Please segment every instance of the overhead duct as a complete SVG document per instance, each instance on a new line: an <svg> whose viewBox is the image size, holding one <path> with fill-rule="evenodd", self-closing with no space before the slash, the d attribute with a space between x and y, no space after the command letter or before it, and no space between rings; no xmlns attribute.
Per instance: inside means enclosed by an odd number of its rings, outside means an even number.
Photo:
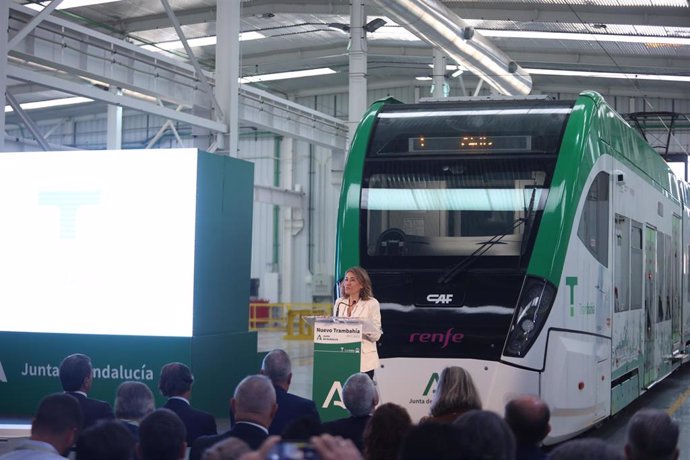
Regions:
<svg viewBox="0 0 690 460"><path fill-rule="evenodd" d="M448 56L464 66L502 94L507 95L528 95L533 87L530 75L487 39L479 34L462 19L437 0L372 0L385 14L416 35L442 50Z"/></svg>

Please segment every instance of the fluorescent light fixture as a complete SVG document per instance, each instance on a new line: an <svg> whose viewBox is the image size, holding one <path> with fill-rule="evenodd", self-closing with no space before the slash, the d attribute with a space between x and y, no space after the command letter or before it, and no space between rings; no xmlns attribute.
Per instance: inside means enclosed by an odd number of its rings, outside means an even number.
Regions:
<svg viewBox="0 0 690 460"><path fill-rule="evenodd" d="M530 74L535 75L567 76L572 77L599 78L618 79L641 80L661 81L684 82L690 82L690 76L668 75L643 74L611 72L601 72L579 71L569 70L547 69L525 68L524 70Z"/></svg>
<svg viewBox="0 0 690 460"><path fill-rule="evenodd" d="M277 73L258 75L243 77L239 79L240 83L249 83L270 81L305 77L325 75L336 73L336 71L330 68L319 68L315 69L312 69Z"/></svg>
<svg viewBox="0 0 690 460"><path fill-rule="evenodd" d="M83 97L72 97L68 98L55 99L42 101L31 102L20 104L20 107L25 110L29 110L36 109L53 107L71 105L89 102L93 102L93 100L89 98ZM12 106L7 105L9 106L5 106L5 113L13 112Z"/></svg>
<svg viewBox="0 0 690 460"><path fill-rule="evenodd" d="M167 51L184 48L180 40L174 40L176 41L161 42L150 45L143 45L142 48L152 51ZM187 41L190 47L212 46L217 44L217 36L207 36L205 37L201 37L189 39ZM239 41L247 41L267 38L263 34L253 31L246 32L239 33Z"/></svg>
<svg viewBox="0 0 690 460"><path fill-rule="evenodd" d="M60 10L95 5L108 3L115 2L121 0L64 0L56 9ZM40 4L34 3L30 3L23 5L34 10L38 11L42 11L44 7L48 5L51 2L45 1Z"/></svg>
<svg viewBox="0 0 690 460"><path fill-rule="evenodd" d="M690 45L690 38L672 37L645 36L606 34L575 33L557 32L522 31L516 30L499 30L475 29L482 35L486 37L497 38L512 38L574 40L579 41L610 42L639 43L648 43L678 45Z"/></svg>
<svg viewBox="0 0 690 460"><path fill-rule="evenodd" d="M465 67L460 64L447 64L446 66L446 70L452 72L459 71L463 71L463 72L467 70ZM431 69L435 66L432 64L428 64L428 65Z"/></svg>
<svg viewBox="0 0 690 460"><path fill-rule="evenodd" d="M429 81L433 80L433 78L428 76L418 76L414 78L419 81Z"/></svg>
<svg viewBox="0 0 690 460"><path fill-rule="evenodd" d="M534 203L538 209L542 209L542 194L548 193L544 189L538 188L528 190L524 189L412 189L363 188L362 193L362 207L369 210L400 211L433 211L438 210L469 211L523 211L531 199L531 193L535 192Z"/></svg>
<svg viewBox="0 0 690 460"><path fill-rule="evenodd" d="M430 112L384 112L379 114L378 118L396 119L407 118L466 116L493 115L497 116L504 115L542 114L567 114L571 112L571 108L518 108L514 109L495 109L479 110L475 109L467 110L450 110Z"/></svg>

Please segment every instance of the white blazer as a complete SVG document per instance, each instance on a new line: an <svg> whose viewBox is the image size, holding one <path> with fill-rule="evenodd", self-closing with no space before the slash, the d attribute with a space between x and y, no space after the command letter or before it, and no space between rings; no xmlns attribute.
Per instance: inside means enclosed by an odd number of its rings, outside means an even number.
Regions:
<svg viewBox="0 0 690 460"><path fill-rule="evenodd" d="M379 367L379 360L376 343L382 335L380 307L379 303L374 297L367 300L360 299L356 304L350 317L355 318L363 318L367 319L373 323L377 332L368 334L363 334L360 372L366 372L375 369ZM333 309L333 315L340 317L347 317L348 298L342 297L336 300Z"/></svg>

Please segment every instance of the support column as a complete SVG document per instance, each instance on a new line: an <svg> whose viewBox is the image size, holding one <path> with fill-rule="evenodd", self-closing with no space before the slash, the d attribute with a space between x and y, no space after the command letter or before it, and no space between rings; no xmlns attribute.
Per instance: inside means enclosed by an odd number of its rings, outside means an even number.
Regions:
<svg viewBox="0 0 690 460"><path fill-rule="evenodd" d="M4 151L5 133L5 116L4 107L6 103L5 95L6 89L6 81L7 77L6 73L7 65L7 55L8 51L7 47L8 39L9 2L7 1L0 1L0 95L2 95L2 110L0 110L0 152Z"/></svg>
<svg viewBox="0 0 690 460"><path fill-rule="evenodd" d="M107 131L106 148L109 150L118 150L122 149L122 121L123 107L112 104L107 105ZM113 86L110 87L110 92L121 96L121 90Z"/></svg>
<svg viewBox="0 0 690 460"><path fill-rule="evenodd" d="M294 239L292 229L293 209L287 206L281 207L282 225L281 231L280 278L280 302L291 302L293 298L292 282L294 269L293 265L294 257ZM281 143L281 168L280 187L284 189L292 190L294 183L294 140L284 136Z"/></svg>
<svg viewBox="0 0 690 460"><path fill-rule="evenodd" d="M229 156L237 157L238 153L239 107L238 103L240 50L239 45L240 23L240 2L235 0L217 0L216 35L217 33L215 82L215 92L216 98L225 115L225 120L229 129L227 134L218 133L216 141L219 150L226 151Z"/></svg>
<svg viewBox="0 0 690 460"><path fill-rule="evenodd" d="M432 96L435 98L440 98L447 97L447 93L445 90L447 84L446 75L446 65L447 59L442 50L437 47L433 47L433 87Z"/></svg>
<svg viewBox="0 0 690 460"><path fill-rule="evenodd" d="M357 126L366 109L367 97L367 52L366 33L363 27L365 22L364 4L362 0L353 0L351 4L350 37L349 68L349 100L348 121L349 129L347 146L349 152L349 147L352 141Z"/></svg>

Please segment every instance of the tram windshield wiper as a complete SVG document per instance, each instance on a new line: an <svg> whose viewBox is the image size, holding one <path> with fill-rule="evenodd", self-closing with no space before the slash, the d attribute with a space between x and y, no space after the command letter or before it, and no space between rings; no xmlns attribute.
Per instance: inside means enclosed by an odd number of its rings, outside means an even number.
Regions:
<svg viewBox="0 0 690 460"><path fill-rule="evenodd" d="M513 221L510 229L501 234L495 235L488 240L481 243L479 247L468 256L452 267L439 277L437 284L449 284L459 274L483 255L496 244L505 244L500 241L508 235L513 233L520 225L525 224L525 231L522 242L524 243L525 239L525 234L531 227L530 223L534 206L536 191L536 187L533 187L528 208L525 211L525 217L518 218ZM522 243L520 252L522 256Z"/></svg>

